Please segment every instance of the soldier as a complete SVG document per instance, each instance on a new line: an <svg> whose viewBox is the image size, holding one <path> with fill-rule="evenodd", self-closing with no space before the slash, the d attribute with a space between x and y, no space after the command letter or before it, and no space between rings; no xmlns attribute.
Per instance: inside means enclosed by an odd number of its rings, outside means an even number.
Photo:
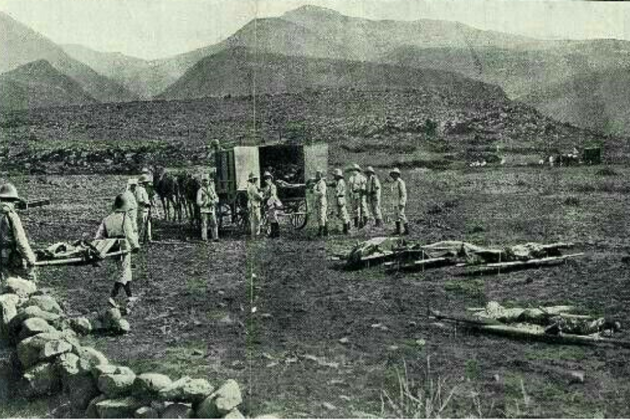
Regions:
<svg viewBox="0 0 630 420"><path fill-rule="evenodd" d="M36 281L36 275L35 266L36 258L30 246L20 219L18 215L15 211L15 203L20 201L16 188L11 184L7 183L0 187L0 284L10 277L21 277L28 280Z"/></svg>
<svg viewBox="0 0 630 420"><path fill-rule="evenodd" d="M346 201L346 184L344 178L343 173L341 169L335 169L333 175L336 181L335 190L335 195L337 210L337 214L343 225L343 233L348 235L350 228L350 219L347 208Z"/></svg>
<svg viewBox="0 0 630 420"><path fill-rule="evenodd" d="M316 170L316 182L313 188L313 190L315 197L315 210L319 228L318 231L318 236L328 236L327 217L327 186L326 181L321 170Z"/></svg>
<svg viewBox="0 0 630 420"><path fill-rule="evenodd" d="M265 184L263 191L264 201L266 208L267 219L268 219L271 228L270 237L275 238L280 237L280 231L278 213L282 206L277 194L277 188L273 180L273 175L267 170L263 175L264 184Z"/></svg>
<svg viewBox="0 0 630 420"><path fill-rule="evenodd" d="M138 179L132 178L128 180L126 189L123 193L128 204L129 212L130 217L134 232L138 234L137 218L138 212L136 199L135 194L136 187L138 183Z"/></svg>
<svg viewBox="0 0 630 420"><path fill-rule="evenodd" d="M132 218L130 211L130 204L125 194L120 194L115 199L112 213L104 219L98 229L95 239L103 239L116 238L125 239L121 248L130 247L129 251L136 254L140 247L137 234L133 229ZM111 293L110 302L112 306L116 306L115 299L122 287L124 289L130 303L136 300L132 295L131 285L132 279L131 254L124 254L118 261L119 274L117 276Z"/></svg>
<svg viewBox="0 0 630 420"><path fill-rule="evenodd" d="M138 181L138 185L135 189L134 195L139 211L139 215L140 219L138 221L140 225L139 232L139 237L142 242L149 242L152 240L151 223L151 213L152 204L145 186L149 185L151 183L151 179L146 175L142 175Z"/></svg>
<svg viewBox="0 0 630 420"><path fill-rule="evenodd" d="M252 237L254 238L260 235L261 215L261 204L264 199L264 197L257 184L258 178L254 173L250 173L248 179L249 184L247 188L248 204L249 217L251 233Z"/></svg>
<svg viewBox="0 0 630 420"><path fill-rule="evenodd" d="M348 187L350 191L351 203L354 220L354 227L361 228L365 226L365 221L367 218L367 209L366 196L365 198L367 184L365 176L361 173L362 171L358 164L354 164L349 170L351 175L348 181Z"/></svg>
<svg viewBox="0 0 630 420"><path fill-rule="evenodd" d="M197 191L196 202L199 207L201 219L201 237L203 241L208 241L208 225L210 225L212 239L215 243L219 241L218 232L218 225L216 215L216 207L219 202L219 199L214 187L214 183L210 181L210 177L208 174L204 174L202 178L202 187Z"/></svg>
<svg viewBox="0 0 630 420"><path fill-rule="evenodd" d="M156 204L157 195L155 189L154 183L155 181L155 177L151 169L144 167L141 173L141 177L146 176L150 181L144 185L151 203L151 216L156 218L160 218L159 208Z"/></svg>
<svg viewBox="0 0 630 420"><path fill-rule="evenodd" d="M396 234L401 235L401 224L404 226L404 232L402 232L405 236L409 234L408 223L405 213L405 211L407 200L407 195L406 184L401 178L400 169L396 168L389 172L394 182L392 189L394 196L394 202L396 217Z"/></svg>
<svg viewBox="0 0 630 420"><path fill-rule="evenodd" d="M368 166L365 172L368 176L366 189L368 202L370 210L375 220L375 226L380 228L383 224L383 219L381 209L381 184L374 170L371 166Z"/></svg>

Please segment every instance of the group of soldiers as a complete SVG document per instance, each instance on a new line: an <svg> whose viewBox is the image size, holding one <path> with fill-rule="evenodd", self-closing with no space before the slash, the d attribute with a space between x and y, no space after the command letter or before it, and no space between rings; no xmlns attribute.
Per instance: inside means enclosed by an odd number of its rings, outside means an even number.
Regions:
<svg viewBox="0 0 630 420"><path fill-rule="evenodd" d="M383 217L381 207L381 183L374 169L370 165L364 172L358 164L354 164L345 171L349 173L347 184L342 170L336 168L333 172L334 182L328 184L323 171L317 169L312 190L314 197L314 209L318 227L318 236L328 236L328 187L333 188L337 216L342 223L342 232L347 235L353 227L351 221L347 202L349 202L355 228L360 229L366 226L370 218L374 218L374 226L383 227ZM270 237L276 237L280 236L279 219L279 213L282 208L282 204L278 197L277 190L272 173L264 172L262 189L258 187L258 176L253 173L249 174L247 192L249 220L252 237L260 236L261 231L262 211L265 211L270 227ZM389 174L393 181L394 205L396 220L396 229L394 234L409 234L409 227L405 212L407 201L407 190L399 168L394 168Z"/></svg>
<svg viewBox="0 0 630 420"><path fill-rule="evenodd" d="M383 227L383 217L381 208L382 188L381 183L373 167L368 166L364 172L358 164L354 164L345 171L349 174L347 184L342 170L338 168L333 171L334 182L330 186L334 188L335 203L337 216L342 223L342 232L347 235L351 229L350 214L352 214L354 227L360 229L366 226L371 217L374 221L374 226ZM393 181L394 204L396 229L394 233L398 235L409 235L409 227L405 212L407 201L407 191L405 183L398 168L394 168L389 174ZM314 188L316 213L319 228L318 235L325 237L328 233L327 191L328 185L321 171L316 173L316 183ZM350 205L350 213L348 210L348 200Z"/></svg>

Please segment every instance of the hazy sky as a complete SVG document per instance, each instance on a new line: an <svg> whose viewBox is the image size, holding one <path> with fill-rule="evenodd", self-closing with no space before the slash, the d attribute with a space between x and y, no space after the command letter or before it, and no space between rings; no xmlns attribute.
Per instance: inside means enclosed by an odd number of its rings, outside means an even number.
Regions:
<svg viewBox="0 0 630 420"><path fill-rule="evenodd" d="M569 0L0 0L0 10L59 43L78 43L103 51L114 51L149 59L174 55L217 42L232 34L255 16L277 16L288 10L307 4L329 7L348 15L379 19L412 20L426 18L459 21L481 29L489 29L527 35L540 38L568 38L572 39L603 38L630 39L630 2L588 2Z"/></svg>

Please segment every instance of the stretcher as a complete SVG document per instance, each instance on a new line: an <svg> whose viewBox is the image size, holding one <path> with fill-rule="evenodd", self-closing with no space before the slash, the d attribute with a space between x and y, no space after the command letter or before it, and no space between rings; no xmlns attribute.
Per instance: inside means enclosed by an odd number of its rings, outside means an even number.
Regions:
<svg viewBox="0 0 630 420"><path fill-rule="evenodd" d="M46 248L35 252L37 257L36 266L77 265L95 264L104 259L125 255L130 253L130 247L126 239L120 238L113 238L109 239L95 240L90 242L81 240L73 243L57 243Z"/></svg>

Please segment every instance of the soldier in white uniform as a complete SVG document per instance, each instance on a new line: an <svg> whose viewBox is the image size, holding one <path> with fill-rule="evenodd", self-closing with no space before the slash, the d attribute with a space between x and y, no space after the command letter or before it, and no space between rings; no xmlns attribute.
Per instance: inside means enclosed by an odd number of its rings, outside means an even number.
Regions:
<svg viewBox="0 0 630 420"><path fill-rule="evenodd" d="M344 234L348 234L350 229L350 219L347 208L346 199L346 185L342 170L340 169L335 169L333 175L336 181L335 190L335 201L337 209L337 217L341 220L343 225L342 229Z"/></svg>
<svg viewBox="0 0 630 420"><path fill-rule="evenodd" d="M315 200L315 206L316 218L318 222L318 236L328 236L327 219L327 186L326 181L321 170L316 170L316 182L313 189Z"/></svg>
<svg viewBox="0 0 630 420"><path fill-rule="evenodd" d="M264 196L257 185L258 177L254 173L250 173L248 179L247 195L248 199L248 207L251 235L254 238L260 235L261 225L261 205L264 199Z"/></svg>
<svg viewBox="0 0 630 420"><path fill-rule="evenodd" d="M212 239L215 243L219 241L218 232L218 225L216 215L216 207L219 202L219 198L215 190L213 182L210 182L210 177L207 173L202 176L202 185L197 192L196 203L200 210L201 224L201 237L203 241L208 241L208 226L210 226Z"/></svg>
<svg viewBox="0 0 630 420"><path fill-rule="evenodd" d="M375 226L380 228L383 224L383 220L381 208L381 184L374 170L371 166L368 166L365 172L367 175L367 186L366 190L368 203L371 213L375 220Z"/></svg>
<svg viewBox="0 0 630 420"><path fill-rule="evenodd" d="M129 212L130 217L134 232L138 235L138 227L137 222L138 212L136 199L135 194L136 187L138 183L138 179L134 178L128 180L126 189L123 193L128 204Z"/></svg>
<svg viewBox="0 0 630 420"><path fill-rule="evenodd" d="M392 189L394 196L394 206L396 214L396 234L400 235L402 232L405 236L409 234L408 222L405 213L407 201L407 191L405 182L401 179L401 174L400 169L396 168L389 172L394 182ZM401 233L401 224L404 229Z"/></svg>
<svg viewBox="0 0 630 420"><path fill-rule="evenodd" d="M364 175L360 172L363 172L358 164L353 164L353 166L349 168L351 175L348 181L348 187L351 200L352 211L354 219L354 223L355 227L360 228L364 227L368 216L366 196L367 181Z"/></svg>
<svg viewBox="0 0 630 420"><path fill-rule="evenodd" d="M15 203L20 200L17 190L13 185L8 183L0 186L0 286L2 286L3 282L10 277L19 277L36 282L36 274L35 267L36 257L31 248L22 225L20 218L15 211Z"/></svg>
<svg viewBox="0 0 630 420"><path fill-rule="evenodd" d="M138 181L139 185L135 187L134 195L138 207L139 221L138 219L139 228L138 235L141 242L151 241L152 231L151 233L150 219L149 217L152 204L145 186L151 182L151 178L146 175L142 175Z"/></svg>
<svg viewBox="0 0 630 420"><path fill-rule="evenodd" d="M273 175L268 171L263 174L264 185L263 192L267 218L270 224L271 230L269 237L276 238L280 236L280 229L278 212L282 209L282 204L278 197L277 188L273 180Z"/></svg>

